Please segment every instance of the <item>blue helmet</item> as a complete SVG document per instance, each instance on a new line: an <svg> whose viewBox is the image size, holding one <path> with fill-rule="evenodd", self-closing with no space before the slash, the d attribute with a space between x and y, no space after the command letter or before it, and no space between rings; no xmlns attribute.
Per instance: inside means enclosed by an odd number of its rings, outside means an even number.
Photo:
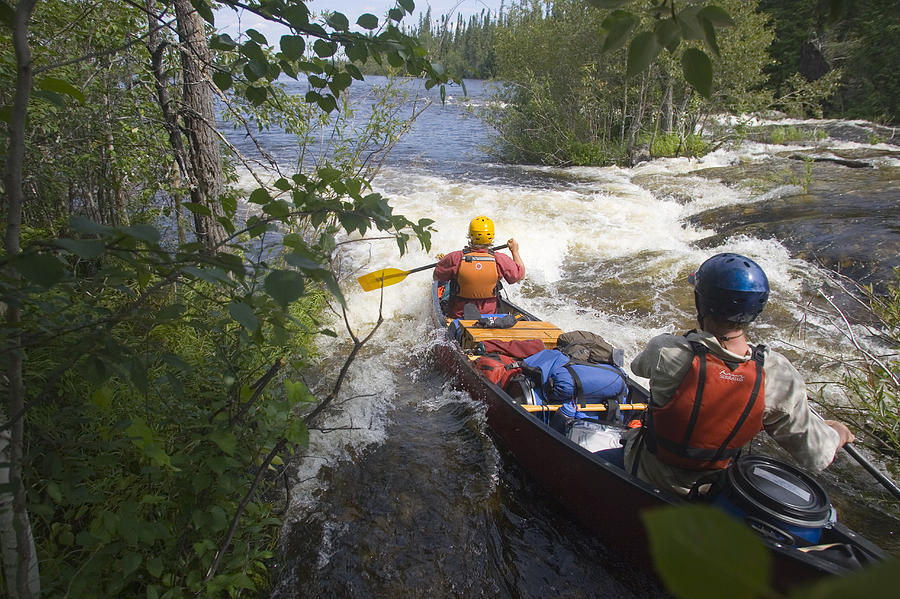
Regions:
<svg viewBox="0 0 900 599"><path fill-rule="evenodd" d="M759 265L747 257L732 253L722 253L713 256L705 261L698 270L689 276L688 281L694 286L696 307L700 318L709 315L729 322L748 323L753 321L761 312L767 301L770 289L766 275Z"/></svg>

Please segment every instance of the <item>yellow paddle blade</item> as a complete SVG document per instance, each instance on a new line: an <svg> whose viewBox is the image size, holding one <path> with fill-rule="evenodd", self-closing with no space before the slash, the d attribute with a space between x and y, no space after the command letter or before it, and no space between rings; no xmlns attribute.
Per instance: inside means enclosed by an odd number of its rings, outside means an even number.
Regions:
<svg viewBox="0 0 900 599"><path fill-rule="evenodd" d="M366 292L392 285L401 281L410 273L408 271L392 268L387 268L358 277L358 281L362 288Z"/></svg>

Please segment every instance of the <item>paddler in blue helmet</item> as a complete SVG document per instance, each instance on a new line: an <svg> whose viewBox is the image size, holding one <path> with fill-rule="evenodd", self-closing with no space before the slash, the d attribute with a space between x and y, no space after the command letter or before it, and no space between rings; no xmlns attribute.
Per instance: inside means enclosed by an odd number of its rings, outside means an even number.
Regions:
<svg viewBox="0 0 900 599"><path fill-rule="evenodd" d="M767 276L753 260L739 254L723 253L710 257L687 279L694 289L699 328L684 335L665 334L654 337L630 365L634 375L650 379L651 403L642 428L626 433L624 468L651 484L685 495L730 463L758 432L764 430L803 467L820 472L832 462L839 448L856 438L847 426L837 421L823 420L809 409L805 382L786 357L764 346L751 344L747 338L748 327L763 310L770 292Z"/></svg>
<svg viewBox="0 0 900 599"><path fill-rule="evenodd" d="M440 261L435 268L433 278L438 281L451 281L451 297L447 310L447 316L458 318L463 316L464 306L468 303L474 304L481 314L496 314L498 307L498 284L502 279L513 285L525 277L525 267L520 255L518 243L512 237L506 242L512 257L500 252L495 252L490 249L494 236L494 223L487 216L477 216L470 222L468 232L468 245L464 248L439 257Z"/></svg>

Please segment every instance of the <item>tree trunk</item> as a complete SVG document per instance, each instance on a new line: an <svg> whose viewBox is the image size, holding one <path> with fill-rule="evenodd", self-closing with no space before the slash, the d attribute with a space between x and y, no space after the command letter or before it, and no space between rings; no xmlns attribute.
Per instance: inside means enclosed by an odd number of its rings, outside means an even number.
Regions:
<svg viewBox="0 0 900 599"><path fill-rule="evenodd" d="M636 109L634 117L629 128L626 151L628 157L629 163L633 162L634 156L634 147L643 124L643 120L646 110L646 96L649 85L648 83L653 75L652 66L649 76L647 72L642 74L641 86L638 96Z"/></svg>
<svg viewBox="0 0 900 599"><path fill-rule="evenodd" d="M104 93L103 97L105 122L104 127L105 186L108 191L109 206L108 211L110 217L109 224L116 226L122 225L126 226L130 225L126 207L126 203L124 187L124 178L119 168L112 129L113 125L108 93Z"/></svg>
<svg viewBox="0 0 900 599"><path fill-rule="evenodd" d="M690 133L685 129L687 121L687 107L693 95L693 88L684 88L682 101L677 111L676 116L677 121L681 130L681 134L683 138Z"/></svg>
<svg viewBox="0 0 900 599"><path fill-rule="evenodd" d="M224 190L224 182L218 136L215 129L216 125L212 90L208 71L211 57L204 28L204 22L189 0L175 0L177 27L181 48L183 83L183 105L182 114L184 129L189 141L190 165L189 177L192 202L206 206L213 216L194 214L196 233L199 241L211 250L219 247L226 238L225 230L216 219L224 214L219 198Z"/></svg>
<svg viewBox="0 0 900 599"><path fill-rule="evenodd" d="M156 0L146 0L146 5L148 17L148 27L147 46L151 56L151 70L153 74L158 100L174 157L174 166L172 174L172 184L174 188L180 187L180 179L190 181L188 161L181 132L178 125L176 112L173 110L162 62L167 44L160 32L160 23L156 16ZM180 194L175 193L173 199L175 220L179 244L183 246L186 241L184 229Z"/></svg>
<svg viewBox="0 0 900 599"><path fill-rule="evenodd" d="M14 505L15 501L12 493L0 493L0 550L2 554L3 571L8 597L25 597L30 595L20 593L17 587L19 556ZM28 515L25 511L24 516L26 537L24 543L28 546L31 558L27 570L27 587L32 596L37 596L40 590L38 564L35 553L33 539ZM11 458L11 441L12 436L9 428L4 428L0 433L0 463L9 463ZM7 485L10 481L10 468L0 468L0 485ZM4 409L0 406L0 422L6 423L7 419Z"/></svg>
<svg viewBox="0 0 900 599"><path fill-rule="evenodd" d="M8 459L2 459L2 478L8 478L11 490L0 491L0 500L4 507L0 513L0 519L5 521L0 533L0 542L8 590L11 597L30 598L40 593L40 582L36 555L28 517L25 488L22 472L25 412L22 353L11 350L8 354L7 372L8 402L5 413L0 413L0 425L9 436ZM24 200L22 169L24 162L27 108L33 80L32 57L28 43L28 30L32 14L37 0L18 0L13 19L13 41L16 59L16 89L8 126L9 138L4 179L6 193L7 223L4 240L7 257L14 257L21 252L20 241ZM21 346L20 309L16 301L7 305L7 340L11 347ZM15 287L19 276L12 268L8 274ZM16 560L14 569L7 563L8 555L14 555ZM11 524L15 534L11 535L7 523Z"/></svg>
<svg viewBox="0 0 900 599"><path fill-rule="evenodd" d="M673 132L674 128L673 86L672 82L670 77L666 77L665 87L662 105L662 126L664 134L669 134Z"/></svg>

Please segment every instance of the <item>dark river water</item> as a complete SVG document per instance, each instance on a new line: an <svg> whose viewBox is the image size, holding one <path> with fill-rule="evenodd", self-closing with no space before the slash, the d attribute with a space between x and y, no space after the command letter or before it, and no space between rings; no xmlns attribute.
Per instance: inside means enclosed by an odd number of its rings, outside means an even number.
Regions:
<svg viewBox="0 0 900 599"><path fill-rule="evenodd" d="M469 219L484 213L496 222L498 243L516 237L528 272L524 282L507 288L510 298L565 330L593 330L625 350L627 364L653 335L693 328L693 305L686 275L712 253L732 251L752 256L768 274L774 292L752 335L790 357L816 393L822 388L829 402L839 403L840 362L852 353L841 319L825 296L839 306L848 305L825 273L831 268L862 282L883 286L900 264L900 142L891 131L864 122L753 120L748 135L700 159L663 159L627 168L555 168L496 164L484 151L491 133L472 114L490 101L480 82L468 82L468 97L452 89L447 103L433 102L389 155L373 184L403 216L435 220L431 253L415 247L401 258L392 240L370 239L341 246L350 326L363 336L376 324L380 308L386 319L350 370L337 407L291 467L292 489L274 597L653 597L663 592L562 512L494 442L485 426L482 407L457 390L431 364L430 351L436 339L428 318L430 275L420 272L385 290L382 306L376 293L363 294L354 278L385 266L407 269L434 262L436 254L461 247ZM900 555L898 509L854 461L842 455L818 478L829 492L841 520ZM260 136L261 144L287 169L299 159L294 138L273 129ZM345 335L322 346L318 383L328 389L348 344ZM864 346L882 352L878 340L859 330L856 336ZM249 157L254 149L244 134L228 134ZM437 99L437 91L418 90L419 98ZM794 142L770 143L787 132Z"/></svg>

